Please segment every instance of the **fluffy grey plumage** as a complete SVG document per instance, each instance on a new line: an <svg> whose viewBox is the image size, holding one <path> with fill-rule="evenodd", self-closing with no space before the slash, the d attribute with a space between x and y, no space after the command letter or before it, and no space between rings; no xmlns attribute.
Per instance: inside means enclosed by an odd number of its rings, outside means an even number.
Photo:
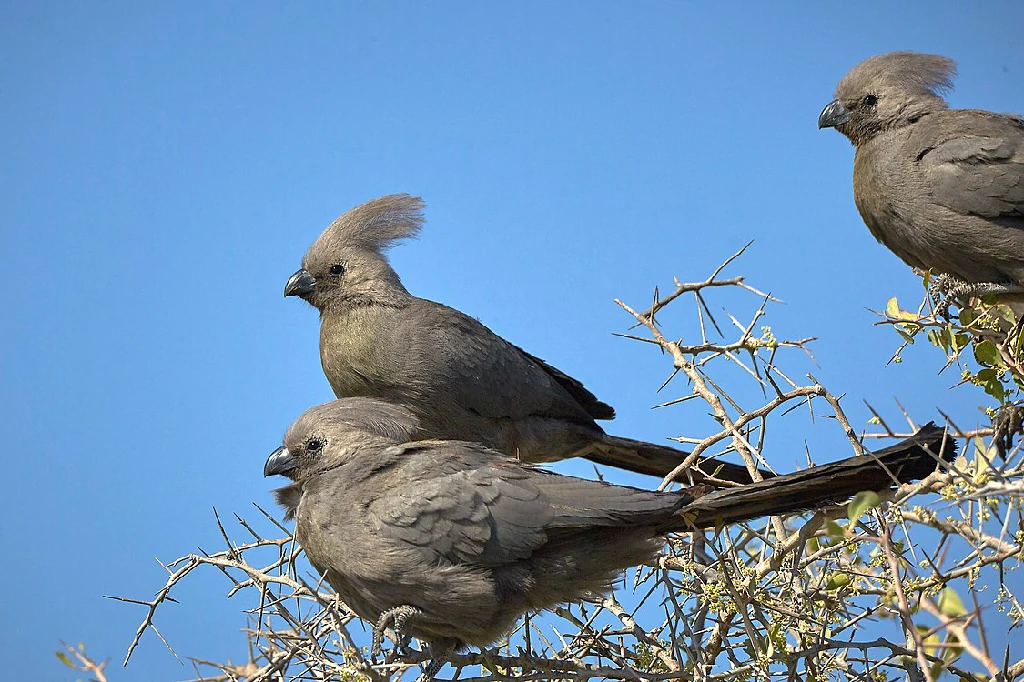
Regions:
<svg viewBox="0 0 1024 682"><path fill-rule="evenodd" d="M307 251L300 270L289 279L284 295L298 295L320 310L321 319L320 352L324 371L337 397L369 396L404 405L418 416L423 437L479 442L527 462L553 461L578 456L646 474L665 476L688 454L678 449L607 435L594 420L614 418L614 408L599 400L578 381L498 336L474 318L446 306L410 295L383 254L396 241L416 235L424 222L422 200L401 193L379 198L348 211L329 226ZM743 466L711 460L702 465L703 471L727 480L749 482L751 477Z"/></svg>
<svg viewBox="0 0 1024 682"><path fill-rule="evenodd" d="M946 274L971 283L999 283L1024 285L1024 122L1019 117L969 109L949 109L941 94L952 86L956 63L944 56L897 52L872 57L855 66L838 84L835 100L822 111L818 127L835 127L856 146L853 182L856 207L873 235L909 265Z"/></svg>
<svg viewBox="0 0 1024 682"><path fill-rule="evenodd" d="M675 492L653 492L554 474L532 467L475 443L436 440L401 442L416 437L415 416L399 407L366 398L338 400L309 409L288 429L283 445L267 459L264 475L285 475L295 482L277 492L278 500L296 520L295 536L312 563L358 616L380 625L398 611L406 615L405 632L427 642L438 656L465 644L487 646L509 630L523 613L578 599L590 591L606 592L621 569L650 560L660 548L663 534L807 509L842 501L864 489L877 490L925 476L936 468L938 454L950 460L957 444L931 424L912 439L869 456L857 457L758 483L709 493L704 485Z"/></svg>

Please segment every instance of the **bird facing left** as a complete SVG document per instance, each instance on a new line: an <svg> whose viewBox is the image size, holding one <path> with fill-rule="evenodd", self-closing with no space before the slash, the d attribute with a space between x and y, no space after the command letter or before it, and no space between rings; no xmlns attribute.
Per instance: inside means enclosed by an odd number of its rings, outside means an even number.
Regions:
<svg viewBox="0 0 1024 682"><path fill-rule="evenodd" d="M294 482L276 491L277 500L296 521L295 537L313 565L358 616L374 624L373 652L377 653L386 628L428 643L433 660L424 677L433 677L453 650L464 645L488 646L510 630L521 615L610 590L620 570L651 560L661 548L665 532L711 527L772 514L783 514L841 501L864 489L879 489L925 476L955 452L955 445L941 429L927 426L914 438L881 451L753 484L712 492L705 485L662 493L559 475L533 467L476 443L419 439L417 417L405 408L370 398L347 398L310 408L288 429L283 444L266 460L264 475L284 475Z"/></svg>
<svg viewBox="0 0 1024 682"><path fill-rule="evenodd" d="M475 318L442 304L411 295L386 259L386 250L398 241L417 235L424 221L422 200L403 193L376 198L350 210L333 222L307 250L300 269L290 277L283 293L304 299L320 311L320 354L324 372L337 397L368 396L404 405L420 419L422 436L478 442L528 462L546 462L581 456L596 462L664 478L689 455L672 447L607 435L595 420L613 419L616 411L585 388L581 382L497 335ZM711 459L701 463L704 472L732 482L751 482L746 466ZM705 478L697 462L686 474L698 480Z"/></svg>

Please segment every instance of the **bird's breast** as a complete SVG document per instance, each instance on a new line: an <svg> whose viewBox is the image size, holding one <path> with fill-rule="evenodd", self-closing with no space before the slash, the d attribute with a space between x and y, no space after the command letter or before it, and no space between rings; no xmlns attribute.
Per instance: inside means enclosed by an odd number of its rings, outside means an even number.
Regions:
<svg viewBox="0 0 1024 682"><path fill-rule="evenodd" d="M859 213L872 235L910 266L923 268L928 267L922 260L922 254L931 252L930 235L914 225L914 205L925 193L910 159L901 158L905 140L897 134L880 135L859 147L855 156L853 180L855 202Z"/></svg>
<svg viewBox="0 0 1024 682"><path fill-rule="evenodd" d="M322 367L337 397L376 396L372 389L380 380L376 359L380 353L379 330L355 314L337 314L325 319L321 325L320 342L320 352Z"/></svg>

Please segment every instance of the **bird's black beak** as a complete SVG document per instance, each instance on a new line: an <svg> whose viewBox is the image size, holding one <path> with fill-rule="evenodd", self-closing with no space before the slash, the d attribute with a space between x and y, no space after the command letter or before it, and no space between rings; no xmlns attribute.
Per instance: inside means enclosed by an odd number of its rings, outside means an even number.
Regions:
<svg viewBox="0 0 1024 682"><path fill-rule="evenodd" d="M285 475L296 467L295 460L287 448L283 446L273 451L266 461L264 469L264 476L267 477L274 475Z"/></svg>
<svg viewBox="0 0 1024 682"><path fill-rule="evenodd" d="M284 297L293 296L298 296L304 298L313 292L316 284L316 280L306 269L301 269L291 275L288 280L284 292Z"/></svg>
<svg viewBox="0 0 1024 682"><path fill-rule="evenodd" d="M836 127L850 121L850 113L842 104L839 100L833 100L824 108L819 117L818 122L818 128Z"/></svg>

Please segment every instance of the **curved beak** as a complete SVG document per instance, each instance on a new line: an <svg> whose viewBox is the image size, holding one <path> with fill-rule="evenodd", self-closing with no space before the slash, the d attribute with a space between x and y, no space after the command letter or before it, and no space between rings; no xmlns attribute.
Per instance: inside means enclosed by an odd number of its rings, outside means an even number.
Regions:
<svg viewBox="0 0 1024 682"><path fill-rule="evenodd" d="M850 113L842 104L839 100L832 100L823 110L819 116L818 123L818 128L836 127L850 121Z"/></svg>
<svg viewBox="0 0 1024 682"><path fill-rule="evenodd" d="M267 477L274 475L285 475L296 467L294 458L286 447L282 446L272 452L265 463L264 470L264 476Z"/></svg>
<svg viewBox="0 0 1024 682"><path fill-rule="evenodd" d="M291 276L288 280L284 292L284 297L293 296L305 297L313 292L316 284L316 280L306 269L300 269Z"/></svg>

